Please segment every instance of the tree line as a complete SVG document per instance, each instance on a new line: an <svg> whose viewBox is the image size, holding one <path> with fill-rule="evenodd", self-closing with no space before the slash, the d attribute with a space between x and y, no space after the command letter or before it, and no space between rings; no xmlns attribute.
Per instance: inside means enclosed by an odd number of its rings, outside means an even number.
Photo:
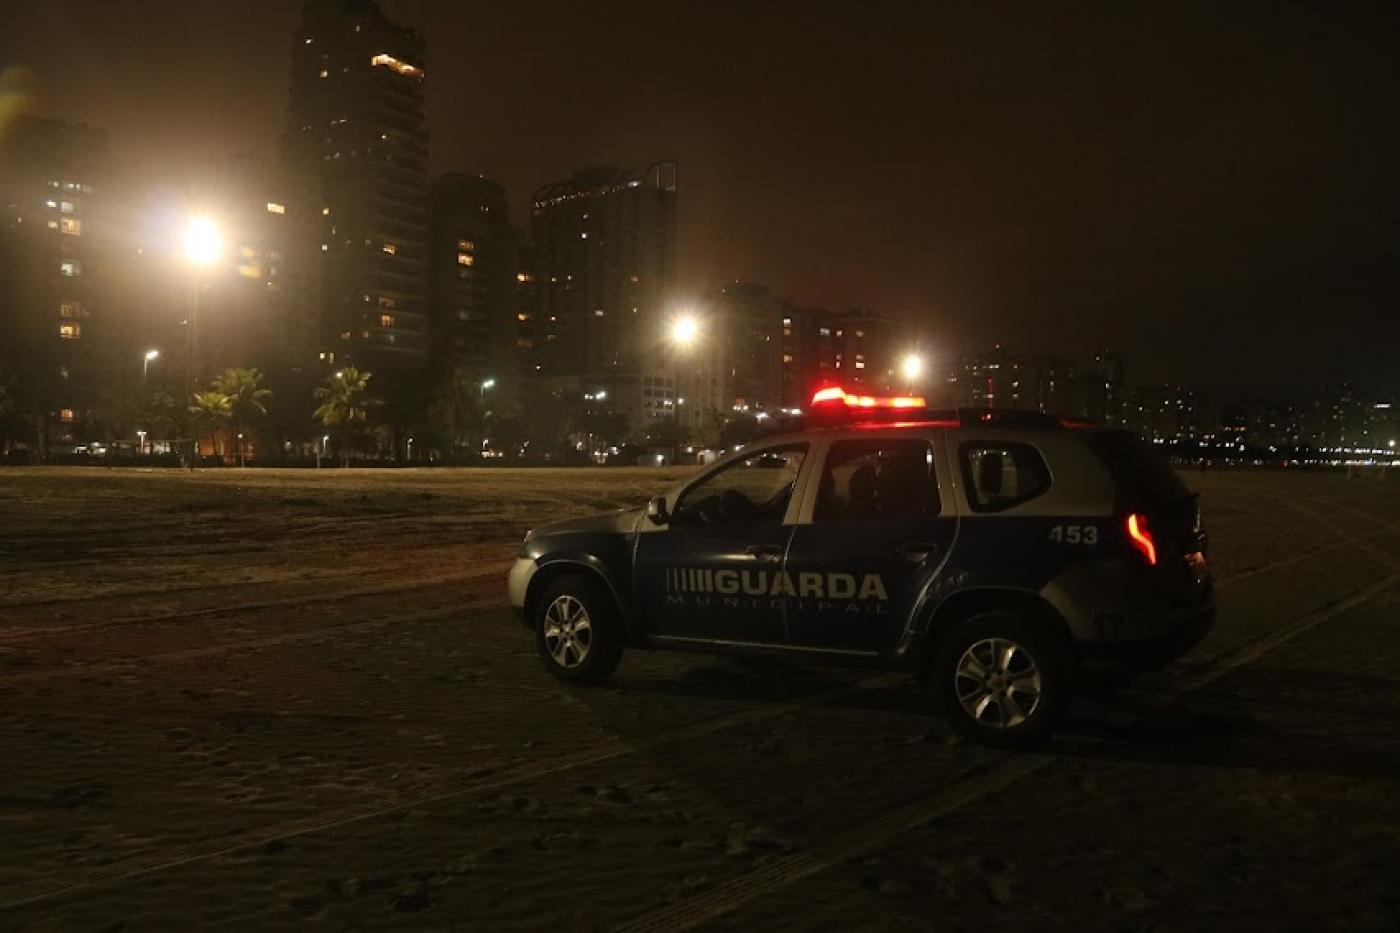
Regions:
<svg viewBox="0 0 1400 933"><path fill-rule="evenodd" d="M146 388L129 404L73 426L74 438L106 440L113 448L150 456L158 448L183 454L194 444L223 463L284 462L328 458L345 465L358 460L471 463L489 456L501 462L587 463L593 450L670 449L673 458L684 444L730 445L751 438L755 424L745 415L697 434L664 417L636 429L609 402L562 389L530 405L491 410L482 394L480 374L464 368L454 369L440 380L424 404L409 410L378 393L372 373L348 365L325 376L318 385L274 388L261 370L249 367L228 367L184 399L168 386ZM53 414L28 403L17 377L0 370L0 455L18 444L33 445Z"/></svg>

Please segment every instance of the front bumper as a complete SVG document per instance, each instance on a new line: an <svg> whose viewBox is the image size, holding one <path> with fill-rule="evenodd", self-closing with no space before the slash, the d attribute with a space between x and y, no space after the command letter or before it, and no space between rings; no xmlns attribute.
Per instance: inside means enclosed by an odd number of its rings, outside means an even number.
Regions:
<svg viewBox="0 0 1400 933"><path fill-rule="evenodd" d="M507 583L509 605L515 610L517 615L523 619L528 591L530 581L539 567L532 558L518 557L509 571Z"/></svg>

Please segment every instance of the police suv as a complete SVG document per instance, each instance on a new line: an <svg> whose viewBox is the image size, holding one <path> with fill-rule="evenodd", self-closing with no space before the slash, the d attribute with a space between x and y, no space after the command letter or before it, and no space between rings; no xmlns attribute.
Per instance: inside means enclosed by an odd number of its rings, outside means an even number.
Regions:
<svg viewBox="0 0 1400 933"><path fill-rule="evenodd" d="M1022 412L928 410L919 398L858 396L827 388L816 395L799 431L764 437L728 455L641 508L545 525L529 532L509 576L510 601L534 632L545 667L564 680L599 683L610 677L625 647L789 650L916 673L933 685L953 727L989 744L1018 745L1044 738L1069 704L1082 661L1101 657L1145 670L1166 663L1192 648L1213 624L1213 597L1197 503L1159 453L1130 433Z"/></svg>

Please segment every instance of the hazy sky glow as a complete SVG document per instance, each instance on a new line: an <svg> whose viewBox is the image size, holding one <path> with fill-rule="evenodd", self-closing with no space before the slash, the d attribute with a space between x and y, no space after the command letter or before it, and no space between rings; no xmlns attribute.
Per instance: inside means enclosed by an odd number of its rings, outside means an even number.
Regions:
<svg viewBox="0 0 1400 933"><path fill-rule="evenodd" d="M637 4L388 2L390 16L426 29L433 170L482 171L508 185L519 222L530 190L586 163L681 160L683 281L696 291L736 277L760 281L802 302L886 310L920 320L934 344L958 353L997 339L1015 349L1083 353L1099 343L1123 347L1133 382L1173 378L1226 389L1305 386L1351 374L1377 391L1400 392L1400 298L1395 267L1400 245L1400 121L1397 5L1110 5L1066 20L1054 6L968 4L941 14L924 4L847 4L831 15L807 3ZM119 154L179 175L197 174L200 163L239 150L274 156L285 113L289 51L301 4L292 1L119 3L50 1L6 4L0 15L0 66L22 64L33 71L37 113L105 125Z"/></svg>

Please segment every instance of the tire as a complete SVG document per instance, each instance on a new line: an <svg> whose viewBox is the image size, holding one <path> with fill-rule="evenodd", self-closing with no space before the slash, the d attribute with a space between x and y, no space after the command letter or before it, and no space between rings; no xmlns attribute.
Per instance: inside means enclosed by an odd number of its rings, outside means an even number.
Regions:
<svg viewBox="0 0 1400 933"><path fill-rule="evenodd" d="M1067 651L1055 633L1012 612L999 610L977 614L958 624L942 641L931 673L950 725L961 734L980 743L1003 748L1028 748L1045 742L1067 709L1072 695L1072 665Z"/></svg>
<svg viewBox="0 0 1400 933"><path fill-rule="evenodd" d="M531 622L542 661L551 674L563 681L590 684L601 684L607 681L620 661L623 644L623 634L620 616L612 596L601 582L584 575L571 574L560 577L548 584L536 602Z"/></svg>

